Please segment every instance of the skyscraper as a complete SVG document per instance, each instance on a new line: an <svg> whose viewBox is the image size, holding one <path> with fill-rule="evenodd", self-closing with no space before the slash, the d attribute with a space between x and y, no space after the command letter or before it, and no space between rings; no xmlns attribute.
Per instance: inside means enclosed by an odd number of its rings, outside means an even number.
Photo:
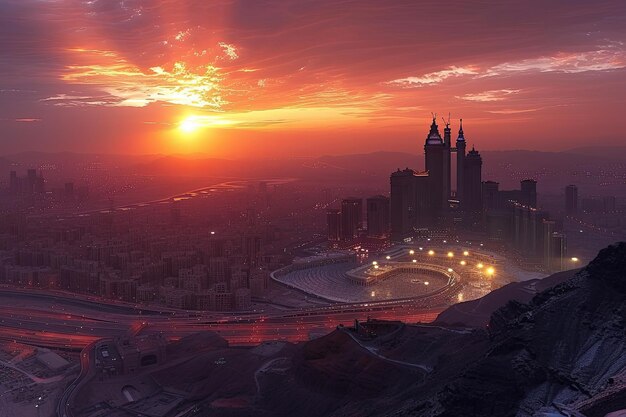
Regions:
<svg viewBox="0 0 626 417"><path fill-rule="evenodd" d="M432 213L429 175L425 172L419 173L411 169L407 168L403 171L398 170L391 174L390 182L391 188L390 211L391 234L394 238L399 239L411 233L416 228L425 227L432 221Z"/></svg>
<svg viewBox="0 0 626 417"><path fill-rule="evenodd" d="M390 227L390 198L380 195L368 198L366 203L367 213L367 233L368 237L381 238L388 236Z"/></svg>
<svg viewBox="0 0 626 417"><path fill-rule="evenodd" d="M427 229L454 219L450 215L455 209L455 205L450 202L451 192L451 153L457 152L457 176L456 180L457 198L463 211L461 217L471 217L473 221L480 221L482 208L482 158L475 149L466 154L466 142L461 124L455 147L451 147L451 126L446 122L443 140L439 132L435 117L434 116L424 146L426 171L420 173L411 169L399 170L391 174L391 233L394 238L407 237L418 229Z"/></svg>
<svg viewBox="0 0 626 417"><path fill-rule="evenodd" d="M362 218L363 214L362 199L358 198L350 198L342 200L341 211L341 231L342 239L346 240L350 240L358 237L358 230L361 228L363 223Z"/></svg>
<svg viewBox="0 0 626 417"><path fill-rule="evenodd" d="M566 214L571 215L576 214L578 210L578 189L576 185L568 185L565 189L565 208Z"/></svg>
<svg viewBox="0 0 626 417"><path fill-rule="evenodd" d="M431 127L424 146L425 152L425 167L429 177L431 201L433 212L440 216L447 205L450 193L446 183L447 182L446 165L446 158L447 151L446 146L438 130L435 117L433 117Z"/></svg>
<svg viewBox="0 0 626 417"><path fill-rule="evenodd" d="M482 210L482 159L479 152L472 148L465 158L464 165L464 202L462 206L466 212L480 213Z"/></svg>
<svg viewBox="0 0 626 417"><path fill-rule="evenodd" d="M461 201L461 207L463 206L464 196L464 175L466 151L466 144L463 131L462 124L462 118L460 121L460 126L458 136L456 142L457 168L456 194L457 200Z"/></svg>
<svg viewBox="0 0 626 417"><path fill-rule="evenodd" d="M341 215L340 210L336 209L328 209L327 212L328 239L330 241L339 241L341 238Z"/></svg>
<svg viewBox="0 0 626 417"><path fill-rule="evenodd" d="M521 199L520 203L529 207L533 208L537 208L537 195L536 186L537 182L532 179L526 179L521 181Z"/></svg>

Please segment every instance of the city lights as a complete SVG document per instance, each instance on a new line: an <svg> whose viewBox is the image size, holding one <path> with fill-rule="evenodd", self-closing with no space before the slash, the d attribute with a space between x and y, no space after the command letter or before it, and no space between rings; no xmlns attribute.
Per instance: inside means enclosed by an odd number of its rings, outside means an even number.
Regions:
<svg viewBox="0 0 626 417"><path fill-rule="evenodd" d="M490 276L494 274L495 273L495 269L492 267L488 267L486 271L489 276L490 274Z"/></svg>
<svg viewBox="0 0 626 417"><path fill-rule="evenodd" d="M484 267L483 263L478 263L477 266L478 269L482 269Z"/></svg>
<svg viewBox="0 0 626 417"><path fill-rule="evenodd" d="M466 261L462 260L461 262L460 260L460 265L462 265L464 266L468 263Z"/></svg>
<svg viewBox="0 0 626 417"><path fill-rule="evenodd" d="M448 251L447 256L451 258L452 257L454 257L454 253L453 252L449 252Z"/></svg>
<svg viewBox="0 0 626 417"><path fill-rule="evenodd" d="M469 256L469 252L468 251L464 251L463 254L465 256Z"/></svg>
<svg viewBox="0 0 626 417"><path fill-rule="evenodd" d="M412 255L416 252L415 251L411 249L409 252L410 255Z"/></svg>
<svg viewBox="0 0 626 417"><path fill-rule="evenodd" d="M429 250L428 253L428 255L432 256L436 253L432 250Z"/></svg>

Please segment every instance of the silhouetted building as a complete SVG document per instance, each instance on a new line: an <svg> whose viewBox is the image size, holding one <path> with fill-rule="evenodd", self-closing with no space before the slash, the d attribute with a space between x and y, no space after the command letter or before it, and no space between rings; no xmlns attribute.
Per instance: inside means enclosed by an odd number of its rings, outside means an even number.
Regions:
<svg viewBox="0 0 626 417"><path fill-rule="evenodd" d="M576 214L578 210L578 187L575 185L568 185L565 189L565 210L568 215Z"/></svg>
<svg viewBox="0 0 626 417"><path fill-rule="evenodd" d="M382 238L389 236L390 224L390 200L387 196L378 195L367 199L366 205L367 211L367 233L368 237Z"/></svg>
<svg viewBox="0 0 626 417"><path fill-rule="evenodd" d="M532 179L526 179L521 181L520 198L520 203L528 207L537 208L537 195L536 186L537 182Z"/></svg>
<svg viewBox="0 0 626 417"><path fill-rule="evenodd" d="M483 206L485 210L490 210L500 208L502 207L502 203L500 195L499 186L499 182L489 181L483 181L482 186Z"/></svg>
<svg viewBox="0 0 626 417"><path fill-rule="evenodd" d="M390 212L391 233L394 239L400 239L410 234L417 228L422 228L427 226L431 221L432 210L429 177L428 173L423 172L419 173L407 168L402 171L398 170L391 174L390 182L391 187Z"/></svg>
<svg viewBox="0 0 626 417"><path fill-rule="evenodd" d="M462 118L460 121L460 126L456 143L457 165L457 176L456 197L461 203L462 207L465 200L465 194L464 190L465 186L464 181L465 166L466 148L466 143L463 130L462 123Z"/></svg>
<svg viewBox="0 0 626 417"><path fill-rule="evenodd" d="M13 194L29 195L36 194L41 194L45 192L45 181L42 174L37 175L37 171L34 169L28 169L26 177L19 177L16 171L10 171L9 191Z"/></svg>
<svg viewBox="0 0 626 417"><path fill-rule="evenodd" d="M477 213L481 213L483 204L482 197L482 159L479 152L472 148L465 158L464 165L464 200L461 206L468 212Z"/></svg>
<svg viewBox="0 0 626 417"><path fill-rule="evenodd" d="M339 241L341 238L341 214L340 210L336 209L328 209L327 212L328 241Z"/></svg>
<svg viewBox="0 0 626 417"><path fill-rule="evenodd" d="M358 198L349 198L342 201L341 210L341 234L343 240L350 240L358 237L358 232L363 223L362 218L363 209L362 204L362 199Z"/></svg>
<svg viewBox="0 0 626 417"><path fill-rule="evenodd" d="M614 196L606 196L604 197L603 198L603 209L605 213L615 212L616 208L616 197Z"/></svg>
<svg viewBox="0 0 626 417"><path fill-rule="evenodd" d="M425 166L429 179L429 193L431 197L431 205L435 214L439 216L442 215L444 210L447 206L450 193L448 185L448 175L446 171L449 148L447 148L438 130L434 116L424 147L425 153Z"/></svg>

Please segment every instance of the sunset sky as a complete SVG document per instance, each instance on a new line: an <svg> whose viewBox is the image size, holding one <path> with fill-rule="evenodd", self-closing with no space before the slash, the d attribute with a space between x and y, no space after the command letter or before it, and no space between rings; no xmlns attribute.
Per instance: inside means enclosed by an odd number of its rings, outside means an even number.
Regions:
<svg viewBox="0 0 626 417"><path fill-rule="evenodd" d="M599 144L626 145L626 1L466 0L459 1L367 0L0 0L0 154L30 150L120 153L200 153L215 157L296 156L392 151L421 152L432 112L452 116L454 130L458 129L458 118L463 118L467 140L481 149L536 149L555 150Z"/></svg>

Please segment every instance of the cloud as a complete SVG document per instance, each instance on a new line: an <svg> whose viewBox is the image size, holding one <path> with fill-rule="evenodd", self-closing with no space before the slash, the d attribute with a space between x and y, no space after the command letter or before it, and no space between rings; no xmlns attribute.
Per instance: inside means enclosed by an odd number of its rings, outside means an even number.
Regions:
<svg viewBox="0 0 626 417"><path fill-rule="evenodd" d="M485 76L497 76L517 72L558 72L572 74L593 71L603 71L621 69L626 67L626 51L616 48L609 48L592 51L573 53L558 53L553 56L549 56L510 62L506 62L495 66L486 71Z"/></svg>
<svg viewBox="0 0 626 417"><path fill-rule="evenodd" d="M235 60L239 58L239 56L237 53L237 49L234 45L223 42L220 42L219 45L223 50L224 54L231 60Z"/></svg>
<svg viewBox="0 0 626 417"><path fill-rule="evenodd" d="M43 99L61 105L71 104L104 105L134 107L144 107L151 103L160 102L196 107L207 107L219 110L226 102L221 96L219 83L222 79L218 69L211 65L189 68L184 62L176 61L170 67L156 66L144 71L112 51L75 50L82 54L97 55L100 60L84 65L69 65L61 78L65 81L73 84L92 85L109 95L105 101L98 97L57 95Z"/></svg>
<svg viewBox="0 0 626 417"><path fill-rule="evenodd" d="M16 118L14 122L25 123L39 122L43 119L37 118Z"/></svg>
<svg viewBox="0 0 626 417"><path fill-rule="evenodd" d="M386 84L397 85L405 88L420 87L427 85L439 84L448 79L464 76L470 76L474 79L485 77L492 77L509 76L516 73L556 73L573 74L596 71L608 71L626 68L626 53L622 44L614 42L606 47L596 50L572 53L560 52L553 55L507 62L495 65L479 71L476 66L453 67L435 72L388 81ZM496 95L498 91L510 94L519 90L493 90L475 95L470 94L456 98L472 101L496 101L504 99L501 95Z"/></svg>
<svg viewBox="0 0 626 417"><path fill-rule="evenodd" d="M502 114L507 115L525 113L533 112L541 110L543 108L534 108L530 109L509 109L495 110L487 111L488 113L497 114Z"/></svg>
<svg viewBox="0 0 626 417"><path fill-rule="evenodd" d="M457 98L462 100L478 102L486 102L501 101L506 99L510 95L519 93L522 90L504 89L498 90L490 90L479 93L473 93L467 94L460 96L454 96Z"/></svg>
<svg viewBox="0 0 626 417"><path fill-rule="evenodd" d="M426 85L438 84L449 78L457 77L467 75L475 75L479 73L473 67L458 67L452 66L451 68L425 74L421 76L415 76L397 79L387 82L387 84L401 86L405 88L409 88L422 87Z"/></svg>

